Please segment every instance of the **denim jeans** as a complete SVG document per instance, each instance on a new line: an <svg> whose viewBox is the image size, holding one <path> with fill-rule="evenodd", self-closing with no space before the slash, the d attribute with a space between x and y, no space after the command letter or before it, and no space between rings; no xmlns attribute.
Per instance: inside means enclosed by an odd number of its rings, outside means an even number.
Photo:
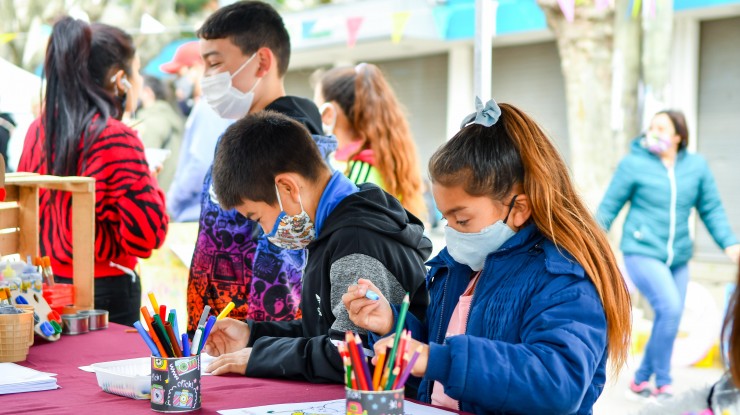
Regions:
<svg viewBox="0 0 740 415"><path fill-rule="evenodd" d="M683 310L689 276L687 264L669 267L664 263L656 259L638 255L624 255L625 265L630 277L642 295L646 297L654 312L655 318L650 338L646 346L643 360L635 375L634 381L638 384L649 380L651 376L655 374L655 382L658 387L673 383L670 372L671 357Z"/></svg>

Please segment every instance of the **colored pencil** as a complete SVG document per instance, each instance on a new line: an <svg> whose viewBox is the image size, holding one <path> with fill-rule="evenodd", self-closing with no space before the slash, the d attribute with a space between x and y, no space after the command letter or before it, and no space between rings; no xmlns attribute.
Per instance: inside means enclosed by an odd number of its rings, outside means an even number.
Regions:
<svg viewBox="0 0 740 415"><path fill-rule="evenodd" d="M392 372L395 363L395 359L401 335L402 330L405 322L405 318L410 304L409 293L405 294L398 317L397 322L395 333L394 343L390 353L390 356L387 363L389 372ZM385 384L385 389L388 390L392 385ZM389 377L390 380L390 374Z"/></svg>
<svg viewBox="0 0 740 415"><path fill-rule="evenodd" d="M423 350L423 346L418 346L417 348L406 365L405 369L396 382L393 389L397 389L404 386L411 372L416 361Z"/></svg>
<svg viewBox="0 0 740 415"><path fill-rule="evenodd" d="M356 347L353 334L350 332L346 332L346 345L349 350L352 362L352 365L355 369L353 373L357 372L357 382L361 390L369 390L369 387L363 371L360 360L359 353Z"/></svg>
<svg viewBox="0 0 740 415"><path fill-rule="evenodd" d="M363 344L361 340L359 335L354 336L355 345L357 349L360 366L358 369L362 370L363 374L363 378L366 380L367 386L367 390L371 391L374 390L372 383L372 379L371 374L364 352L363 348Z"/></svg>
<svg viewBox="0 0 740 415"><path fill-rule="evenodd" d="M379 386L384 365L386 353L387 348L386 350L381 350L378 354L378 359L376 365L374 369L373 380L373 390L380 390Z"/></svg>

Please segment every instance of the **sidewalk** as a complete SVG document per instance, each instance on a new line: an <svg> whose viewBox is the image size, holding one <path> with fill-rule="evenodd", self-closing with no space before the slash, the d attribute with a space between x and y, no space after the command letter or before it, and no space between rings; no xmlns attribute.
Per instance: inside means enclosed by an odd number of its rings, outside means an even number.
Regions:
<svg viewBox="0 0 740 415"><path fill-rule="evenodd" d="M629 367L623 370L616 382L609 380L601 396L594 406L594 415L617 415L632 414L645 404L644 402L637 402L627 399L626 393L631 379L640 362L641 356L634 358L630 358ZM674 367L672 373L674 381L673 385L676 395L693 388L698 388L715 382L723 373L723 369L711 368L681 367Z"/></svg>

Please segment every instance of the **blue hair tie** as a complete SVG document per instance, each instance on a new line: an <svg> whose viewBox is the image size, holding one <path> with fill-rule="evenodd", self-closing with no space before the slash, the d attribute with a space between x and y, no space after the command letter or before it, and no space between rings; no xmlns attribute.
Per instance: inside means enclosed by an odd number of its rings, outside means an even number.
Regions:
<svg viewBox="0 0 740 415"><path fill-rule="evenodd" d="M476 97L475 102L476 112L469 115L464 118L461 125L461 129L472 123L478 124L486 127L490 127L496 123L499 119L501 114L501 110L495 100L491 99L484 105L479 97Z"/></svg>

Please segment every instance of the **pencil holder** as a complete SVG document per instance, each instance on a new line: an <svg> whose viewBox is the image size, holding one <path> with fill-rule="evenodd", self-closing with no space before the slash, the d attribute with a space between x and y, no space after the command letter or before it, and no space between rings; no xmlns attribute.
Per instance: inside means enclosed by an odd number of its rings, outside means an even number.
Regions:
<svg viewBox="0 0 740 415"><path fill-rule="evenodd" d="M187 357L169 358L151 357L151 409L160 412L187 412L201 409L201 384L200 355Z"/></svg>
<svg viewBox="0 0 740 415"><path fill-rule="evenodd" d="M27 356L32 340L29 334L33 332L34 320L32 312L25 311L19 314L0 314L0 362L16 362L25 360Z"/></svg>
<svg viewBox="0 0 740 415"><path fill-rule="evenodd" d="M404 389L376 391L355 390L345 387L346 393L346 415L404 415Z"/></svg>

